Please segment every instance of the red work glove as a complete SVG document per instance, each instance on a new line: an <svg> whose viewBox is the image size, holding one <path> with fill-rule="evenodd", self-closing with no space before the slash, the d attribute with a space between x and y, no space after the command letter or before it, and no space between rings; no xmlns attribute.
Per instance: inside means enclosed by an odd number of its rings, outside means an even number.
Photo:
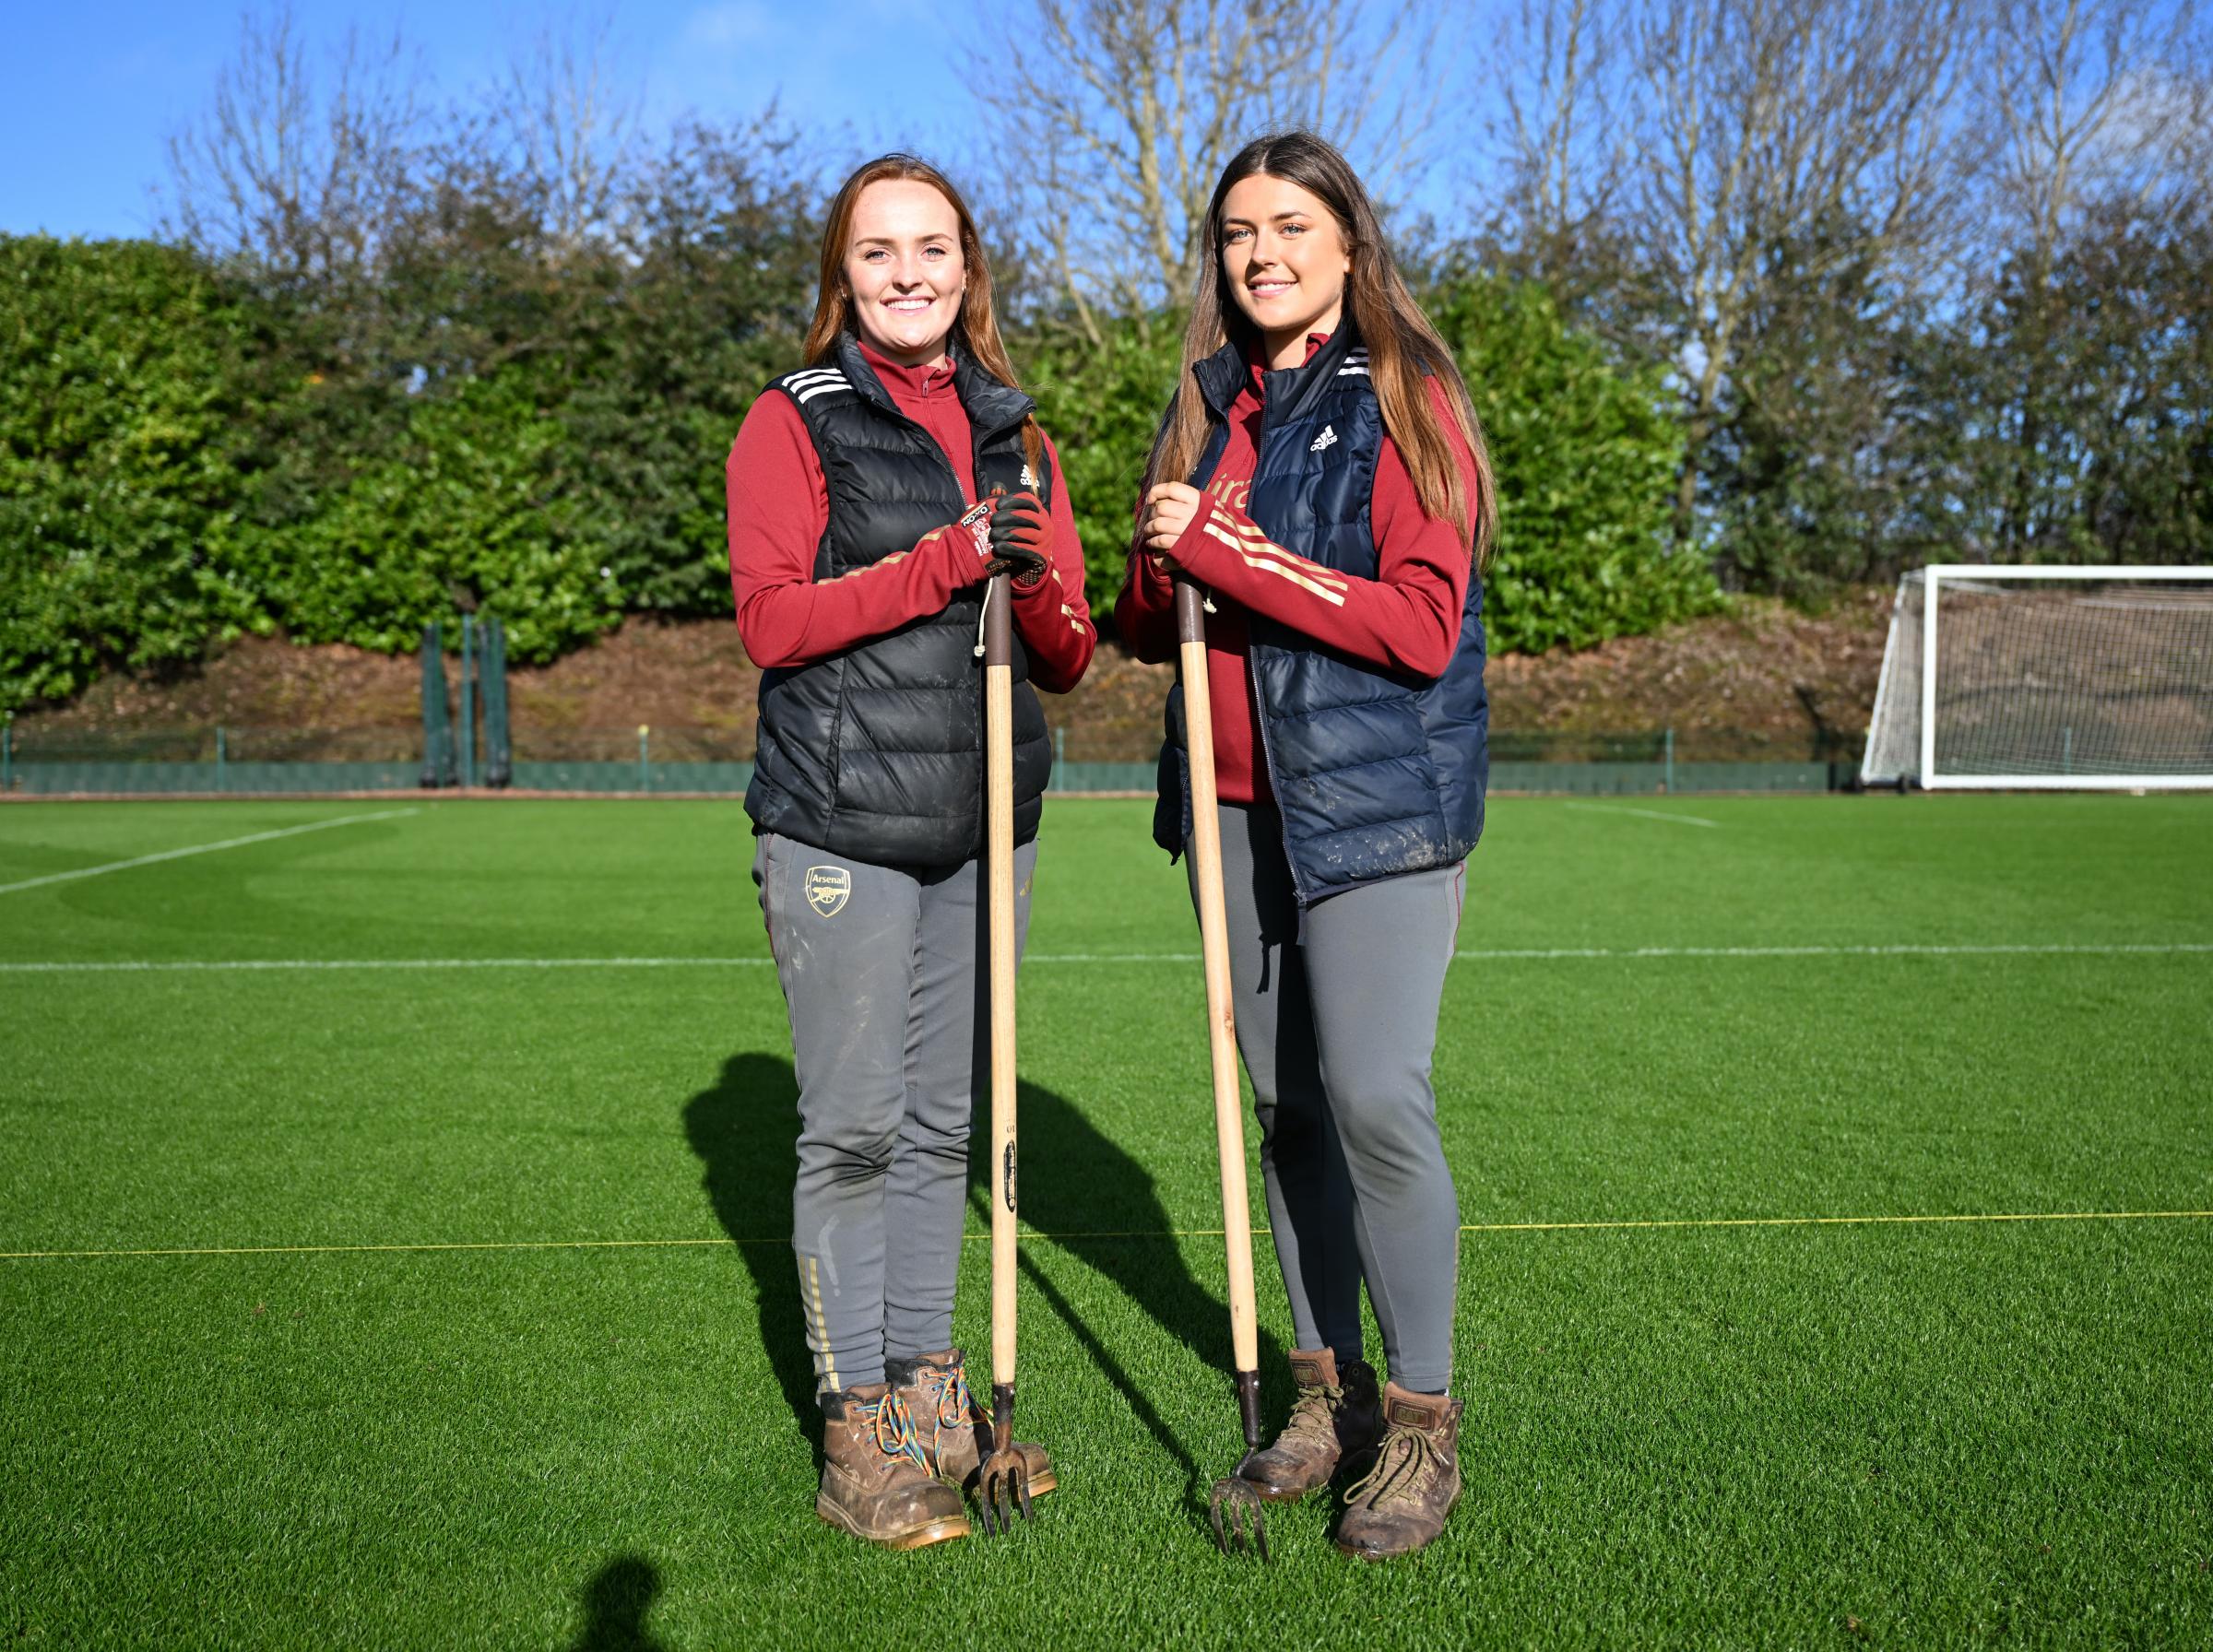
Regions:
<svg viewBox="0 0 2213 1652"><path fill-rule="evenodd" d="M1053 529L1049 511L1035 494L1026 490L997 498L989 521L989 541L994 559L989 572L1009 572L1016 588L1027 591L1037 585L1051 564Z"/></svg>
<svg viewBox="0 0 2213 1652"><path fill-rule="evenodd" d="M987 580L1000 571L1000 564L995 560L991 526L993 514L1000 501L997 496L985 499L969 507L945 529L935 530L924 538L928 541L944 534L949 553L954 560L956 583L964 585Z"/></svg>

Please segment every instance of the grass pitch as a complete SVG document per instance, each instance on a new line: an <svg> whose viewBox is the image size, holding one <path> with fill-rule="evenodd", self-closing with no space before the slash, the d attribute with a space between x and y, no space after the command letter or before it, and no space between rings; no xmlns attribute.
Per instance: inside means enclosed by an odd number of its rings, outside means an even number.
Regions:
<svg viewBox="0 0 2213 1652"><path fill-rule="evenodd" d="M1055 1452L1063 1485L1014 1536L897 1556L864 1550L813 1519L814 1424L787 1236L795 1086L735 804L146 804L0 808L0 1637L12 1645L457 1646L1083 1645L1935 1646L2213 1644L2213 799L1983 797L1496 803L1441 1023L1436 1080L1464 1220L1457 1353L1469 1490L1443 1540L1415 1560L1364 1568L1331 1549L1326 1504L1272 1512L1274 1565L1216 1556L1202 1531L1205 1488L1237 1458L1196 940L1181 879L1145 841L1146 804L1050 803L1023 1001L1025 1242L1020 1423ZM1263 1237L1261 1322L1274 1416L1288 1324ZM970 1245L959 1333L988 1347L986 1246ZM243 837L257 841L78 877L89 868Z"/></svg>

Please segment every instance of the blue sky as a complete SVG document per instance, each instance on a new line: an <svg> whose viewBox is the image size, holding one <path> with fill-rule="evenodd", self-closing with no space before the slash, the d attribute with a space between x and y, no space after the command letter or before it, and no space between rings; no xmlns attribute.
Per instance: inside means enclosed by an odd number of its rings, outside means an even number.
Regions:
<svg viewBox="0 0 2213 1652"><path fill-rule="evenodd" d="M218 71L235 53L241 5L197 0L88 0L83 4L10 6L0 97L0 232L107 237L147 233L159 211L149 191L167 177L166 137L205 108ZM947 136L962 105L948 33L965 33L973 7L941 3L927 14L942 25L889 50L852 50L857 41L879 44L917 10L891 0L839 0L833 6L735 0L627 0L607 7L623 65L645 93L647 116L657 126L688 108L725 119L749 117L777 97L785 112L810 129L851 123L863 143L932 146ZM350 23L379 38L396 26L422 54L440 92L459 97L495 76L512 42L575 14L571 9L494 4L387 4L381 0L295 0L294 16L311 43L337 40Z"/></svg>

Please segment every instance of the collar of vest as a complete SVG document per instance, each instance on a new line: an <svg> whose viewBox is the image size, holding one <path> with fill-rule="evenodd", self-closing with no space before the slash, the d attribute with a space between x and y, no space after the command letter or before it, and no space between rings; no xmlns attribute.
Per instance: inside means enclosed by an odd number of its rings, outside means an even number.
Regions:
<svg viewBox="0 0 2213 1652"><path fill-rule="evenodd" d="M1305 416L1329 393L1343 372L1355 363L1365 370L1366 352L1348 316L1311 359L1297 368L1266 371L1262 376L1262 431ZM1212 356L1194 363L1191 370L1208 404L1217 419L1225 420L1244 386L1249 369L1242 347L1233 339Z"/></svg>
<svg viewBox="0 0 2213 1652"><path fill-rule="evenodd" d="M1024 393L1000 383L978 365L951 339L946 347L954 367L953 386L979 442L1015 426L1035 410L1035 401ZM834 353L837 364L860 398L896 418L906 419L863 354L856 335L849 329L839 336Z"/></svg>

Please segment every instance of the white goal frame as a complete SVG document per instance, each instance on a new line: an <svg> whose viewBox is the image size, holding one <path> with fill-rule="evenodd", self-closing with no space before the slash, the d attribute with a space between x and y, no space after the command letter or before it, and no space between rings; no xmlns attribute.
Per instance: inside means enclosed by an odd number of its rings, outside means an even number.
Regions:
<svg viewBox="0 0 2213 1652"><path fill-rule="evenodd" d="M1919 735L1919 785L1928 790L2096 790L2213 789L2213 774L2026 774L1967 775L1940 773L1935 767L1935 717L1941 584L1946 580L1984 584L2009 582L2109 580L2213 583L2213 566L2134 565L2037 565L1930 564L1923 569Z"/></svg>

